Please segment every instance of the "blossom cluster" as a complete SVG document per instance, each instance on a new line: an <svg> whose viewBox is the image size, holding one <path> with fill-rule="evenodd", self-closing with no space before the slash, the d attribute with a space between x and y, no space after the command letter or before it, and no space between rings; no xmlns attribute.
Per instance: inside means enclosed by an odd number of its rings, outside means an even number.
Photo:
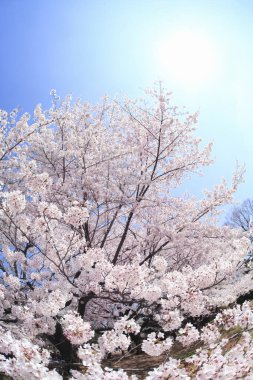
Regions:
<svg viewBox="0 0 253 380"><path fill-rule="evenodd" d="M156 334L155 332L148 334L147 340L144 340L142 344L142 350L146 353L151 356L158 356L162 354L164 352L169 350L172 346L173 342L171 338L164 339L164 334L160 333Z"/></svg>
<svg viewBox="0 0 253 380"><path fill-rule="evenodd" d="M88 322L84 322L80 315L76 315L78 314L74 312L68 312L62 317L61 322L64 334L72 344L76 345L80 345L87 342L88 341L94 336L94 331L91 330L91 326Z"/></svg>

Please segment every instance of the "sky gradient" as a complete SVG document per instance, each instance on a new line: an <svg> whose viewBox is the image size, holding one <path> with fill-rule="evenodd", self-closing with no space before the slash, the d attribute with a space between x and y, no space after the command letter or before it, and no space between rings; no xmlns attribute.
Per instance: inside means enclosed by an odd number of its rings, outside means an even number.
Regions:
<svg viewBox="0 0 253 380"><path fill-rule="evenodd" d="M166 86L173 94L175 104L184 106L191 111L200 110L199 135L205 143L214 141L213 157L216 163L205 171L205 177L188 182L185 190L199 196L203 188L210 188L224 177L230 180L236 161L246 164L245 183L241 185L236 196L238 201L253 197L253 114L252 110L253 76L253 4L251 0L187 1L175 0L49 0L0 0L0 34L1 50L0 71L1 75L0 108L8 110L18 106L24 111L31 112L36 104L40 102L45 109L50 103L50 89L55 88L61 97L69 93L84 100L97 101L106 93L112 96L122 93L132 97L141 96L144 88L149 87L157 80L163 80ZM217 60L215 70L200 83L190 85L181 80L169 69L170 49L169 50L171 34L182 30L191 31L196 35L204 35L214 48ZM165 47L168 40L168 52L165 59L161 57L161 43ZM183 60L187 61L192 52L189 48ZM192 54L197 54L200 60L201 53L194 50Z"/></svg>

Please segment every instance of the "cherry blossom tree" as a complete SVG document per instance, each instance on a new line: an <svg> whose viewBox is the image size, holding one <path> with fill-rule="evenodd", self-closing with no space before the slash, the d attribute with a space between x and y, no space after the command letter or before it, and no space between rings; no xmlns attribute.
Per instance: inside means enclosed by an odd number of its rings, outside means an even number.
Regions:
<svg viewBox="0 0 253 380"><path fill-rule="evenodd" d="M50 368L51 353L68 362L79 361L89 368L85 375L76 370L72 372L72 379L128 379L127 375L120 371L104 370L99 363L110 354L121 353L140 345L143 352L155 356L170 350L174 343L173 332L177 332L176 341L183 345L189 345L199 339L208 344L217 341L220 336L216 325L206 327L202 332L189 322L189 318L198 318L230 304L251 288L250 276L238 276L238 266L248 248L248 240L240 235L240 231L220 226L217 220L222 205L229 204L242 178L243 169L237 168L229 188L224 180L211 191L206 191L203 199L176 196L175 190L186 180L199 173L201 168L210 165L211 143L204 147L196 135L198 113L191 114L172 105L171 95L159 84L147 92L145 100L111 99L106 97L98 104L75 102L69 97L61 101L53 90L51 108L44 112L39 104L32 115L25 114L19 118L16 110L8 114L1 110L0 171L1 175L0 228L1 245L0 278L1 329L0 348L0 370L16 379L62 379L61 375ZM164 367L149 375L148 379L158 379L161 373L183 373L179 363L172 359ZM196 358L197 364L215 360L203 353ZM148 335L144 333L144 326L157 326ZM198 364L203 380L204 365ZM222 348L218 342L213 355ZM245 346L251 339L245 334ZM223 357L224 364L230 357Z"/></svg>

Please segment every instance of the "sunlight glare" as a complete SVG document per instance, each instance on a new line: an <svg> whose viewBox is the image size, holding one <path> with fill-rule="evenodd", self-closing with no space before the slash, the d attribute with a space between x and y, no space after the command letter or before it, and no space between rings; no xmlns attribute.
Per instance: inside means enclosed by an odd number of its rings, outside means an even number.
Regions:
<svg viewBox="0 0 253 380"><path fill-rule="evenodd" d="M217 68L218 64L218 55L211 41L207 36L189 31L177 31L167 36L167 38L160 42L158 52L158 64L161 70L161 73L165 80L168 77L172 78L176 81L191 86L204 84L207 81L211 79Z"/></svg>

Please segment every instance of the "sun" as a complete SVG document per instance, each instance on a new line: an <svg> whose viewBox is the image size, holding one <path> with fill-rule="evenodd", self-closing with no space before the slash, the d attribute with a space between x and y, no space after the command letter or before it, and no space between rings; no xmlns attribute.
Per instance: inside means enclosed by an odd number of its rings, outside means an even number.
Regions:
<svg viewBox="0 0 253 380"><path fill-rule="evenodd" d="M203 34L190 31L176 31L168 35L164 40L160 42L157 55L162 76L166 79L171 78L178 82L188 85L194 86L203 84L211 79L217 69L218 63L218 56L215 48L209 37Z"/></svg>

